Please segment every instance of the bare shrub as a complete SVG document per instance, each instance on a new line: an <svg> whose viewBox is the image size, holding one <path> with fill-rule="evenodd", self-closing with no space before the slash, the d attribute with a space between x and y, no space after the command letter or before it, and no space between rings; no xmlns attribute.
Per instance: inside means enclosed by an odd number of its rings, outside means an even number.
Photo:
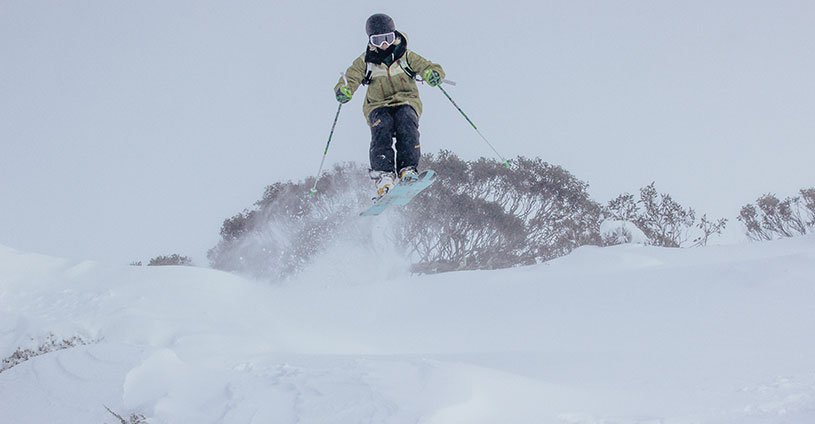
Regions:
<svg viewBox="0 0 815 424"><path fill-rule="evenodd" d="M35 357L56 351L72 348L77 346L86 345L92 343L79 336L76 336L60 339L51 332L36 348L26 348L18 347L16 351L2 361L2 366L0 366L0 373L8 370Z"/></svg>
<svg viewBox="0 0 815 424"><path fill-rule="evenodd" d="M640 190L639 200L629 193L622 194L608 203L605 210L607 217L619 220L630 221L646 235L649 244L664 247L680 247L693 237L694 233L702 233L691 240L694 245L705 245L713 234L721 234L726 225L727 219L709 220L705 214L698 225L696 221L696 212L691 208L686 208L674 200L669 194L657 192L654 181Z"/></svg>
<svg viewBox="0 0 815 424"><path fill-rule="evenodd" d="M766 194L758 198L755 204L748 204L742 207L738 219L746 226L746 235L752 240L758 241L763 240L770 240L808 234L815 228L815 188L809 188L799 190L799 195L786 198L782 201L773 194Z"/></svg>
<svg viewBox="0 0 815 424"><path fill-rule="evenodd" d="M598 223L601 207L589 198L586 184L573 176L563 168L535 159L520 157L512 160L510 169L497 161L482 158L468 163L447 150L435 155L426 155L423 159L424 166L435 169L440 175L434 186L407 208L415 231L412 238L406 241L421 255L416 269L491 269L532 263L564 255L580 245L600 243Z"/></svg>
<svg viewBox="0 0 815 424"><path fill-rule="evenodd" d="M327 171L318 182L316 195L310 197L309 190L315 182L313 178L297 183L292 182L276 183L267 187L262 197L251 209L225 220L221 230L221 241L207 253L208 258L214 268L277 280L283 279L301 270L314 256L332 242L343 225L358 214L362 205L370 201L370 181L365 170L356 164L347 163L334 166L332 170Z"/></svg>
<svg viewBox="0 0 815 424"><path fill-rule="evenodd" d="M437 181L405 208L393 208L386 213L399 217L382 231L415 262L414 271L435 272L457 269L491 269L532 263L560 256L583 244L600 244L598 221L601 209L587 194L587 186L562 168L536 159L516 158L510 170L493 160L463 161L452 153L443 151L437 155L424 155L421 167L433 169L438 173ZM370 225L376 218L360 221L357 215L370 201L372 186L364 169L352 163L337 165L319 180L317 196L309 197L308 192L314 180L272 184L254 207L224 221L221 231L221 241L207 254L213 267L275 279L285 278L301 270L316 254L339 238L350 236L344 229Z"/></svg>
<svg viewBox="0 0 815 424"><path fill-rule="evenodd" d="M119 420L120 424L149 424L144 415L132 413L126 418L115 412L106 406L103 405L106 410L112 415Z"/></svg>
<svg viewBox="0 0 815 424"><path fill-rule="evenodd" d="M177 254L173 254L171 255L163 255L152 258L148 263L148 266L191 266L193 261L189 257Z"/></svg>
<svg viewBox="0 0 815 424"><path fill-rule="evenodd" d="M705 213L700 219L700 220L696 227L701 231L701 234L693 240L693 246L706 246L711 236L716 235L720 235L727 225L728 219L724 218L721 218L717 220L709 220Z"/></svg>

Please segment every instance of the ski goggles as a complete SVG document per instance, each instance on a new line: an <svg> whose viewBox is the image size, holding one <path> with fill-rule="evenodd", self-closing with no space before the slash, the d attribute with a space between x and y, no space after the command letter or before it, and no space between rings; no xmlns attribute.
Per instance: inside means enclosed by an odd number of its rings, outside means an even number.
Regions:
<svg viewBox="0 0 815 424"><path fill-rule="evenodd" d="M369 37L370 43L375 46L380 46L384 43L388 45L392 45L395 40L395 33L393 32L383 34L374 34Z"/></svg>

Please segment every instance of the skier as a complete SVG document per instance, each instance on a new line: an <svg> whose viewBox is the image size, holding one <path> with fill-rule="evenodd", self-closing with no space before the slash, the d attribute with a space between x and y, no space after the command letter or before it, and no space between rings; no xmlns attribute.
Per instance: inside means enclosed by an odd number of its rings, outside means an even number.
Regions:
<svg viewBox="0 0 815 424"><path fill-rule="evenodd" d="M425 59L407 48L407 38L404 33L397 31L393 20L386 14L374 14L366 20L367 50L353 62L335 87L335 95L338 102L343 103L350 101L354 93L360 85L368 85L363 112L371 129L370 160L370 176L376 182L377 198L382 197L399 181L414 181L420 177L416 170L420 156L420 149L418 125L422 107L416 82L418 75L432 87L439 85L445 76L442 67Z"/></svg>

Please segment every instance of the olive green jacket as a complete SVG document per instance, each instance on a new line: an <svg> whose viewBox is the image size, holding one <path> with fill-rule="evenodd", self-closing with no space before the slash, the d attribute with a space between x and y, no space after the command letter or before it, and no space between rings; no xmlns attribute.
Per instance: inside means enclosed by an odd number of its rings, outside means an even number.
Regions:
<svg viewBox="0 0 815 424"><path fill-rule="evenodd" d="M428 69L436 70L444 79L445 74L441 66L431 62L411 50L407 49L402 57L390 66L383 64L371 64L371 81L367 89L366 97L363 104L363 112L370 125L369 117L372 110L385 106L390 107L408 104L413 107L417 114L421 116L422 106L416 81L408 75L403 67L410 69L420 76ZM356 92L368 71L368 65L365 61L365 54L361 54L350 66L334 88L334 93L342 86L347 84L352 93Z"/></svg>

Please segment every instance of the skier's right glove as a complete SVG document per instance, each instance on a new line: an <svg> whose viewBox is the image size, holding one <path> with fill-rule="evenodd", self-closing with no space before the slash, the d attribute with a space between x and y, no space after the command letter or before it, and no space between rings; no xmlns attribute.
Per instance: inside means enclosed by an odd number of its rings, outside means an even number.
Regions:
<svg viewBox="0 0 815 424"><path fill-rule="evenodd" d="M352 92L348 86L342 86L337 89L336 93L336 98L338 102L342 104L346 103L352 99Z"/></svg>

